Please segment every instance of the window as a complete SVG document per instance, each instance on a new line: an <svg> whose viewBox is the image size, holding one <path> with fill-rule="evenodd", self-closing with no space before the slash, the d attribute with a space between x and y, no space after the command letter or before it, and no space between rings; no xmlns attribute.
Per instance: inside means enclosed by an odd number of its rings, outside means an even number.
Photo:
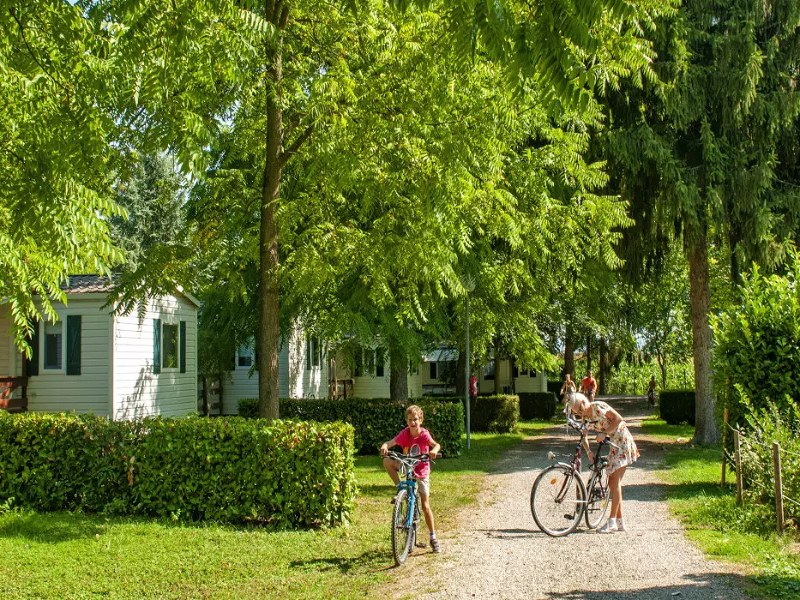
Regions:
<svg viewBox="0 0 800 600"><path fill-rule="evenodd" d="M253 350L250 346L246 345L241 345L237 351L237 367L248 368L248 369L252 366L253 362Z"/></svg>
<svg viewBox="0 0 800 600"><path fill-rule="evenodd" d="M368 373L375 374L375 352L370 350L371 351L365 351L366 357L366 370Z"/></svg>
<svg viewBox="0 0 800 600"><path fill-rule="evenodd" d="M383 348L379 348L375 350L376 354L376 359L375 357L376 364L376 368L375 372L376 376L380 377L384 377L384 358L385 354Z"/></svg>
<svg viewBox="0 0 800 600"><path fill-rule="evenodd" d="M311 337L306 340L306 370L311 370L312 368L317 368L321 366L321 345L318 337Z"/></svg>
<svg viewBox="0 0 800 600"><path fill-rule="evenodd" d="M436 380L438 378L437 369L437 364L435 361L430 363L430 379Z"/></svg>
<svg viewBox="0 0 800 600"><path fill-rule="evenodd" d="M417 375L419 372L419 365L411 359L409 362L409 373L412 375Z"/></svg>
<svg viewBox="0 0 800 600"><path fill-rule="evenodd" d="M44 361L43 368L53 370L62 370L63 336L63 323L60 321L54 324L46 322L44 328Z"/></svg>
<svg viewBox="0 0 800 600"><path fill-rule="evenodd" d="M361 377L363 373L363 364L362 349L358 347L354 355L354 363L355 361L354 370L354 377Z"/></svg>
<svg viewBox="0 0 800 600"><path fill-rule="evenodd" d="M177 324L163 324L163 339L162 368L169 369L177 369L179 365L179 328Z"/></svg>
<svg viewBox="0 0 800 600"><path fill-rule="evenodd" d="M485 366L483 370L484 380L494 380L495 376L495 361L491 359L490 363Z"/></svg>

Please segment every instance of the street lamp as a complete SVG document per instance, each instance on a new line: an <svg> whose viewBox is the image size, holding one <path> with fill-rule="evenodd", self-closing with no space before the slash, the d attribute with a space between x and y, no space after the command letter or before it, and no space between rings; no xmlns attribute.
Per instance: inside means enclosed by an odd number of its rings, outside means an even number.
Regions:
<svg viewBox="0 0 800 600"><path fill-rule="evenodd" d="M469 326L469 293L473 291L475 287L474 281L471 277L464 275L461 280L467 292L465 296L465 398L466 420L466 439L467 449L470 449L471 444L470 435L470 374L471 376L470 359Z"/></svg>

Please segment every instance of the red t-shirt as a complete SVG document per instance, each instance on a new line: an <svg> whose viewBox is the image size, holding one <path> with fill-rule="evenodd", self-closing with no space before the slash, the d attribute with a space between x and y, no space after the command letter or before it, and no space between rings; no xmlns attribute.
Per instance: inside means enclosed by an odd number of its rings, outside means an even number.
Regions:
<svg viewBox="0 0 800 600"><path fill-rule="evenodd" d="M471 397L477 397L478 392L477 383L477 378L473 375L470 380L470 390L469 392Z"/></svg>
<svg viewBox="0 0 800 600"><path fill-rule="evenodd" d="M595 378L588 376L582 379L581 384L584 390L588 392L592 392L596 390L597 384Z"/></svg>
<svg viewBox="0 0 800 600"><path fill-rule="evenodd" d="M395 443L403 448L403 454L424 454L429 452L432 446L434 441L428 430L424 428L420 428L420 434L416 437L412 437L409 427L405 427L394 439ZM421 462L415 468L415 473L418 478L422 478L427 477L430 471L430 464L427 462Z"/></svg>

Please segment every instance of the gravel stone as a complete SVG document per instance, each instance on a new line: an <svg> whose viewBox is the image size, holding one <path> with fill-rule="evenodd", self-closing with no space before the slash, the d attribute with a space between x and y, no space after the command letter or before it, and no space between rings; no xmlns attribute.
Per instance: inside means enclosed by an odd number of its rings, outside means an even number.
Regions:
<svg viewBox="0 0 800 600"><path fill-rule="evenodd" d="M532 484L539 471L551 463L546 459L548 451L571 452L578 437L564 426L555 426L544 435L526 440L502 459L490 475L475 507L466 510L460 517L457 530L439 532L443 553L424 562L431 575L420 582L418 597L426 599L520 599L547 598L592 599L596 598L705 600L746 598L743 579L733 565L707 560L685 536L680 522L670 515L664 497L666 486L655 477L654 471L662 468L664 451L661 445L643 440L639 423L652 411L642 398L604 397L606 401L621 413L630 427L641 453L641 459L627 470L623 481L625 532L604 535L588 531L584 522L569 536L554 539L539 531L531 515L529 500Z"/></svg>

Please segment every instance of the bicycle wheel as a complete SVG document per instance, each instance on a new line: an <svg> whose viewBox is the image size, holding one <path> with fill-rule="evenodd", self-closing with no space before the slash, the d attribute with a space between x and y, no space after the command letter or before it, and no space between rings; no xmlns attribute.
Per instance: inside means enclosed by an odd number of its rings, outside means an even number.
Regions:
<svg viewBox="0 0 800 600"><path fill-rule="evenodd" d="M602 525L608 512L612 497L608 482L609 478L607 468L603 468L599 473L595 471L590 479L587 489L587 499L585 513L585 519L587 527L591 529L596 529Z"/></svg>
<svg viewBox="0 0 800 600"><path fill-rule="evenodd" d="M570 465L554 465L541 472L534 482L531 492L530 502L533 518L541 530L548 535L558 537L566 535L576 528L581 519L586 493L584 484L579 474Z"/></svg>
<svg viewBox="0 0 800 600"><path fill-rule="evenodd" d="M409 515L411 508L411 501L408 491L404 489L398 492L395 498L392 521L392 545L395 562L398 566L404 563L408 556L412 543L413 545L414 531L413 526L409 526Z"/></svg>

